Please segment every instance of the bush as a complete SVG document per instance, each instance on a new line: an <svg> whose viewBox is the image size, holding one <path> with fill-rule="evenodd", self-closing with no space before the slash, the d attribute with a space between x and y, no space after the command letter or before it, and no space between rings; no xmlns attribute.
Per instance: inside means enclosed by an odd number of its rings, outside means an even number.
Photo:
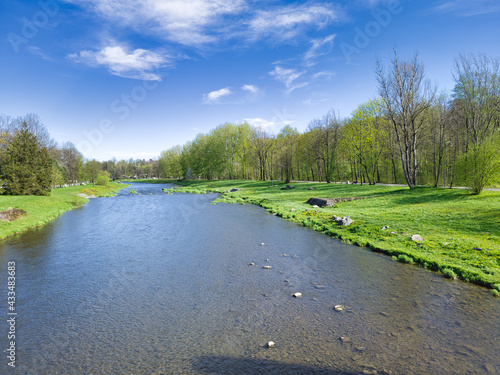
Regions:
<svg viewBox="0 0 500 375"><path fill-rule="evenodd" d="M96 184L98 185L107 186L109 183L109 177L103 174L99 174L96 178Z"/></svg>
<svg viewBox="0 0 500 375"><path fill-rule="evenodd" d="M466 186L470 189L473 194L480 194L486 186L492 185L498 182L500 178L500 154L498 150L500 147L500 135L496 134L487 139L482 145L475 145L471 146L468 152L462 156L458 164L458 168L462 173Z"/></svg>

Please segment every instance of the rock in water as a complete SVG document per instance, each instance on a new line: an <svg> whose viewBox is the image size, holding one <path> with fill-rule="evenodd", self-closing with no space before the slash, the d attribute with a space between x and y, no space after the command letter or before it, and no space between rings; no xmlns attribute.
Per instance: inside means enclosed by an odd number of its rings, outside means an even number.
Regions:
<svg viewBox="0 0 500 375"><path fill-rule="evenodd" d="M292 295L296 298L302 297L302 293L298 292L297 292Z"/></svg>
<svg viewBox="0 0 500 375"><path fill-rule="evenodd" d="M264 269L272 269L272 266L263 266Z"/></svg>

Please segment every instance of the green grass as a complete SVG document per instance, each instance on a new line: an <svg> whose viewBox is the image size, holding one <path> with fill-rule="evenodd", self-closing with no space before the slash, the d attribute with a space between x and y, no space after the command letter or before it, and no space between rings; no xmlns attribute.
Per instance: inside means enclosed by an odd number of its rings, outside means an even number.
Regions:
<svg viewBox="0 0 500 375"><path fill-rule="evenodd" d="M229 203L252 203L263 207L279 216L350 243L366 247L391 256L398 261L418 265L452 278L456 277L469 282L489 287L498 292L494 285L500 283L500 192L486 191L481 195L474 196L463 190L427 188L410 189L399 187L306 183L292 183L297 188L290 190L279 190L283 184L253 181L218 180L180 182L174 191L198 193L209 191L222 193L238 187L241 191L223 194L217 201ZM348 197L372 197L377 197L340 203L335 207L314 209L305 202L311 197L327 198ZM350 227L341 227L331 221L333 214L340 216L349 215L354 222ZM425 240L420 244L409 240L412 234L420 234ZM157 183L168 183L172 181L157 181ZM316 190L310 191L310 186ZM380 229L389 226L387 230Z"/></svg>
<svg viewBox="0 0 500 375"><path fill-rule="evenodd" d="M119 190L127 186L123 184L112 183L107 186L86 187L78 186L53 189L53 196L14 196L0 195L0 211L4 211L11 207L22 209L28 213L13 222L0 222L0 239L23 232L31 228L43 225L49 222L61 214L71 209L79 207L88 202L88 199L76 196L79 193L104 197L108 197L112 196Z"/></svg>

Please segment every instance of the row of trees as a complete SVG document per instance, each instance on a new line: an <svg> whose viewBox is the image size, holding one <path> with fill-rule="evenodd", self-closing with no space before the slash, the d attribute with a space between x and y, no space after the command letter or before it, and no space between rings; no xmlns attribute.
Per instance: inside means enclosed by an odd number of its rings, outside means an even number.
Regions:
<svg viewBox="0 0 500 375"><path fill-rule="evenodd" d="M0 176L4 194L48 194L50 187L87 181L105 183L110 178L211 178L276 180L351 181L361 183L406 183L411 188L419 184L469 186L474 193L480 193L484 187L498 181L500 173L500 81L499 60L485 55L461 55L456 59L453 71L455 83L452 93L438 93L425 79L424 66L416 55L410 60L401 60L395 51L394 59L387 68L378 63L376 71L379 89L379 98L360 104L349 118L341 118L333 109L322 117L311 121L303 133L287 125L276 135L247 124L223 124L185 144L163 151L159 160L112 160L104 162L86 160L73 144L69 142L59 145L53 140L37 115L31 114L16 118L0 116Z"/></svg>
<svg viewBox="0 0 500 375"><path fill-rule="evenodd" d="M159 175L158 161L128 160L99 162L95 160L86 160L73 144L69 142L59 145L51 138L47 129L36 114L27 114L27 115L15 118L0 115L0 180L3 194L18 195L48 195L52 187L88 182L103 185L107 184L110 178L114 179L126 177L150 177Z"/></svg>
<svg viewBox="0 0 500 375"><path fill-rule="evenodd" d="M302 133L287 125L276 135L246 124L223 124L206 134L200 134L183 146L176 146L162 152L159 162L160 175L174 178L226 178L299 180L340 181L350 180L360 183L406 183L411 188L418 184L445 185L467 185L477 194L487 185L494 183L500 174L500 90L499 61L486 55L461 55L456 59L454 70L455 88L451 94L437 92L425 79L423 64L416 55L411 59L402 61L396 53L388 69L378 63L376 68L380 97L362 104L347 118L343 119L332 110L321 118L311 121L306 131Z"/></svg>

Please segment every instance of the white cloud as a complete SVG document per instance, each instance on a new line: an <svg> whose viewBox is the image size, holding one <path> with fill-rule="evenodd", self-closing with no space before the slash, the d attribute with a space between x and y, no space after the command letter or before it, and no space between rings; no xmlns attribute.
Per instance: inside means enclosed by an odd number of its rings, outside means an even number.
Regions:
<svg viewBox="0 0 500 375"><path fill-rule="evenodd" d="M213 104L217 102L222 97L232 94L232 91L227 87L222 89L208 93L203 95L203 100L202 100L204 104Z"/></svg>
<svg viewBox="0 0 500 375"><path fill-rule="evenodd" d="M293 121L282 121L278 119L273 118L272 120L267 120L260 118L245 118L244 121L253 126L256 128L269 131L277 131L284 126L293 124Z"/></svg>
<svg viewBox="0 0 500 375"><path fill-rule="evenodd" d="M466 0L451 0L449 1L443 1L438 5L433 7L424 13L454 13L460 16L465 17L475 16L488 13L495 13L500 12L500 5L497 0L477 0L473 2Z"/></svg>
<svg viewBox="0 0 500 375"><path fill-rule="evenodd" d="M313 75L312 78L314 80L319 79L317 78L325 77L325 79L330 79L335 76L336 76L336 74L335 72L327 71L322 71Z"/></svg>
<svg viewBox="0 0 500 375"><path fill-rule="evenodd" d="M97 51L84 50L77 54L71 54L67 56L70 60L88 65L94 67L105 67L113 74L121 77L146 80L161 80L161 77L152 71L161 67L167 62L166 58L154 52L143 49L139 49L131 50L126 47L118 45L111 45Z"/></svg>
<svg viewBox="0 0 500 375"><path fill-rule="evenodd" d="M317 28L322 28L338 18L340 13L333 9L332 4L304 4L302 5L289 5L268 11L257 11L257 16L250 21L249 25L255 39L272 36L274 40L286 41L296 37L301 33L305 27L313 26Z"/></svg>
<svg viewBox="0 0 500 375"><path fill-rule="evenodd" d="M243 89L241 90L247 91L254 94L258 93L259 89L255 86L246 84L241 87Z"/></svg>
<svg viewBox="0 0 500 375"><path fill-rule="evenodd" d="M308 82L301 83L295 84L294 82L300 77L306 73L304 72L300 72L295 69L286 69L276 65L274 71L269 72L270 75L276 77L274 78L284 83L287 89L286 93L288 94L297 89L308 85Z"/></svg>
<svg viewBox="0 0 500 375"><path fill-rule="evenodd" d="M245 7L245 0L119 0L65 0L69 2L88 7L105 19L117 22L125 26L132 27L139 31L155 34L165 39L189 46L199 46L203 44L213 42L217 39L213 32L208 31L215 26L219 27L223 25L221 17L240 13Z"/></svg>
<svg viewBox="0 0 500 375"><path fill-rule="evenodd" d="M286 69L276 65L274 71L269 72L270 75L275 77L276 79L281 81L285 84L287 88L290 87L295 80L304 74L304 72L298 72L297 70L293 69Z"/></svg>
<svg viewBox="0 0 500 375"><path fill-rule="evenodd" d="M314 65L313 60L321 56L328 55L331 51L333 46L333 42L336 35L334 34L326 37L322 39L316 40L312 40L312 45L310 49L304 54L304 59L307 65Z"/></svg>
<svg viewBox="0 0 500 375"><path fill-rule="evenodd" d="M50 61L51 61L51 58L42 50L38 47L34 46L28 46L27 48L28 52L32 54L40 57L45 60Z"/></svg>

